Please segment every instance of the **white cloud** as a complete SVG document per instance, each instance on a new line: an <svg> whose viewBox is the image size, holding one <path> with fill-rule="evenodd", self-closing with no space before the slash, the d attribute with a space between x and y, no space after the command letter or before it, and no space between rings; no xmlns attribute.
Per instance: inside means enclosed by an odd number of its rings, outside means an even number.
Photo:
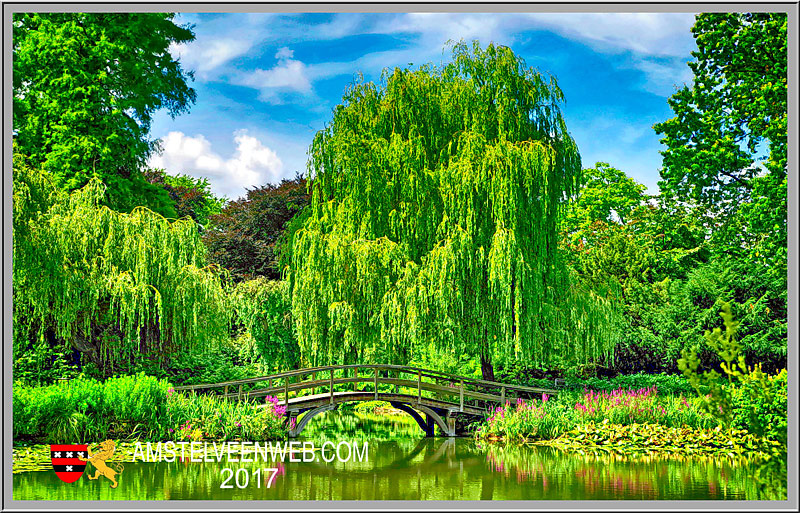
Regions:
<svg viewBox="0 0 800 513"><path fill-rule="evenodd" d="M374 29L376 32L395 33L414 33L423 35L426 39L440 40L439 45L448 39L461 40L479 39L484 45L493 40L498 43L501 38L505 44L509 44L513 39L513 34L505 30L513 21L509 15L497 14L462 14L440 13L408 13L398 18L393 22L382 26L376 25Z"/></svg>
<svg viewBox="0 0 800 513"><path fill-rule="evenodd" d="M405 66L410 62L417 64L449 58L447 52L443 52L443 43L449 39L469 41L477 38L484 47L490 41L512 47L528 30L549 30L563 37L584 44L601 53L625 55L626 66L640 71L643 75L643 89L666 97L673 92L673 84L679 84L691 76L685 62L695 45L690 30L694 22L694 15L689 13L533 13L499 14L406 13L389 18L359 18L360 22L356 27L351 24L353 34L389 34L399 37L412 34L415 42L409 47L391 50L365 53L354 61L313 63L304 68L305 75L312 83L316 80L357 70L376 75L384 66Z"/></svg>
<svg viewBox="0 0 800 513"><path fill-rule="evenodd" d="M172 174L183 173L208 179L213 191L217 194L235 198L244 194L246 188L277 182L282 178L284 165L276 152L262 144L260 140L248 134L247 130L238 130L233 133L236 149L229 158L224 158L212 150L210 142L201 134L194 136L188 136L182 132L172 131L161 139L162 153L151 158L149 162L150 167L161 168Z"/></svg>
<svg viewBox="0 0 800 513"><path fill-rule="evenodd" d="M293 59L293 51L285 47L281 47L275 55L279 62L273 67L266 70L258 68L250 72L239 74L235 81L239 85L248 86L259 90L259 99L267 103L276 104L282 103L285 97L291 95L313 96L312 86L307 74L307 67L303 62Z"/></svg>
<svg viewBox="0 0 800 513"><path fill-rule="evenodd" d="M631 60L629 67L636 69L644 73L644 80L642 84L643 89L654 94L662 96L671 96L675 91L675 87L679 88L684 84L691 84L693 77L693 73L686 63L686 59L672 58L665 61L644 57L638 57Z"/></svg>
<svg viewBox="0 0 800 513"><path fill-rule="evenodd" d="M276 60L277 59L289 59L293 57L294 53L294 51L286 47L283 47L279 49L275 55Z"/></svg>
<svg viewBox="0 0 800 513"><path fill-rule="evenodd" d="M640 54L666 56L683 56L689 53L693 41L690 30L694 22L694 15L689 13L535 13L527 15L528 19L540 26L549 28L566 37L582 41L601 51L631 51Z"/></svg>
<svg viewBox="0 0 800 513"><path fill-rule="evenodd" d="M209 78L211 72L231 60L248 52L252 46L252 42L247 40L225 39L212 39L204 41L202 45L194 44L174 44L170 46L170 51L174 58L179 58L184 69L194 70L198 79L204 80Z"/></svg>

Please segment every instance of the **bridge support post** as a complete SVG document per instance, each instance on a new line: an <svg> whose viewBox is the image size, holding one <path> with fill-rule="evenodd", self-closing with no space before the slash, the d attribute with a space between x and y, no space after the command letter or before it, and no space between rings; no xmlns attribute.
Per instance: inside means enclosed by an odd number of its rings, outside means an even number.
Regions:
<svg viewBox="0 0 800 513"><path fill-rule="evenodd" d="M435 424L433 418L429 414L425 414L425 421L426 419L424 430L426 434L426 437L435 437L435 427L434 429Z"/></svg>

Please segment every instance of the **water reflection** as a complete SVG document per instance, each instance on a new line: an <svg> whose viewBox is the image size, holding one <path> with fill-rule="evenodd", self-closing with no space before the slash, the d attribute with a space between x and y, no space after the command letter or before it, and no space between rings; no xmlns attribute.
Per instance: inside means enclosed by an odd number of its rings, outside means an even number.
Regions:
<svg viewBox="0 0 800 513"><path fill-rule="evenodd" d="M254 499L332 500L439 499L525 500L630 499L754 499L756 491L748 475L753 471L746 460L685 458L647 456L634 458L602 454L567 452L550 447L481 445L470 439L424 438L414 421L406 417L372 419L352 414L330 412L312 421L304 432L305 438L321 445L323 440L367 440L369 449L367 461L255 463L127 463L118 488L110 489L107 482L82 479L72 485L61 482L52 471L20 473L13 476L14 499L48 499L65 500L88 499ZM221 488L224 466L249 477L246 487ZM268 489L268 473L263 473L255 480L257 468L275 466L279 473Z"/></svg>

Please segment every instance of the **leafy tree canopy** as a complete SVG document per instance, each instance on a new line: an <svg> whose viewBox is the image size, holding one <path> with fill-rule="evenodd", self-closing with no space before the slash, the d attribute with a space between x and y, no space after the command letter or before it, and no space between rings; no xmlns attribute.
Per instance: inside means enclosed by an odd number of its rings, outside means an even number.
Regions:
<svg viewBox="0 0 800 513"><path fill-rule="evenodd" d="M291 180L285 179L279 184L269 184L248 190L245 197L227 203L220 213L211 216L210 229L204 232L203 240L209 251L209 259L229 270L233 279L237 281L262 276L274 280L280 279L281 273L278 256L283 235L288 223L310 202L304 177L298 176Z"/></svg>
<svg viewBox="0 0 800 513"><path fill-rule="evenodd" d="M573 240L578 239L590 232L592 226L599 222L604 224L615 223L626 224L631 218L631 213L647 201L647 197L645 193L646 187L628 176L622 171L604 162L597 162L593 168L583 169L582 174L582 182L576 197L570 201L565 211L563 226L566 231L571 234Z"/></svg>
<svg viewBox="0 0 800 513"><path fill-rule="evenodd" d="M689 64L694 74L693 84L676 92L668 101L676 117L654 126L664 145L661 190L667 199L693 202L709 210L715 221L714 235L723 254L746 252L754 265L777 276L785 275L787 214L786 201L787 149L787 16L783 13L705 13L697 16L693 31L698 48Z"/></svg>
<svg viewBox="0 0 800 513"><path fill-rule="evenodd" d="M381 84L357 82L344 93L343 103L335 108L332 122L316 135L310 150L311 206L302 226L292 236L291 268L292 306L300 347L312 363L376 359L408 361L415 344L434 344L442 350L482 357L485 377L492 377L491 361L498 358L522 358L535 365L561 358L591 358L608 348L602 303L573 283L557 257L557 216L565 199L576 192L580 174L580 157L559 110L564 97L555 80L527 67L508 47L489 45L484 51L476 41L471 48L462 42L453 46L453 61L442 67L384 70Z"/></svg>
<svg viewBox="0 0 800 513"><path fill-rule="evenodd" d="M210 184L206 178L197 178L186 174L170 175L162 169L148 169L144 171L144 178L150 183L158 185L168 193L171 204L166 204L161 208L166 211L166 217L179 218L189 217L199 224L201 228L207 227L211 217L220 213L227 200L216 196L211 190Z"/></svg>
<svg viewBox="0 0 800 513"><path fill-rule="evenodd" d="M205 266L205 252L195 223L187 219L172 222L141 206L126 215L101 205L104 187L95 177L83 188L68 194L55 186L49 173L28 168L15 154L13 188L13 317L15 354L47 338L60 346L69 346L82 352L84 363L91 362L108 374L121 364L153 359L159 361L174 351L192 347L227 334L227 308L218 268Z"/></svg>
<svg viewBox="0 0 800 513"><path fill-rule="evenodd" d="M158 145L147 137L153 113L163 107L173 116L185 111L195 99L195 91L186 84L192 74L184 71L168 50L171 44L191 42L195 37L189 28L177 26L172 21L174 14L154 13L16 13L13 19L13 123L19 150L30 159L30 166L43 168L52 174L57 187L70 191L85 186L93 176L100 178L108 188L106 202L115 209L127 211L138 205L158 204L164 201L166 194L161 188L149 184L142 178L140 169Z"/></svg>

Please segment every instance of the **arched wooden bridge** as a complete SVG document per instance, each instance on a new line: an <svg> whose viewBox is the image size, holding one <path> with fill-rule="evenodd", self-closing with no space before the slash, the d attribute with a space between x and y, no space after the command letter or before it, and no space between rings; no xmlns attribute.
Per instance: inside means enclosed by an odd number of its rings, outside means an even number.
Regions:
<svg viewBox="0 0 800 513"><path fill-rule="evenodd" d="M296 421L289 433L290 437L298 436L312 418L322 412L333 410L342 403L380 400L390 402L394 407L411 415L428 436L433 436L435 424L447 436L456 436L456 418L460 416L470 418L486 418L497 406L512 400L539 397L543 394L554 395L559 391L519 386L470 378L421 368L395 365L339 365L295 370L266 376L227 382L176 387L175 391L187 391L216 394L230 400L257 400L275 396L286 407L287 417Z"/></svg>

